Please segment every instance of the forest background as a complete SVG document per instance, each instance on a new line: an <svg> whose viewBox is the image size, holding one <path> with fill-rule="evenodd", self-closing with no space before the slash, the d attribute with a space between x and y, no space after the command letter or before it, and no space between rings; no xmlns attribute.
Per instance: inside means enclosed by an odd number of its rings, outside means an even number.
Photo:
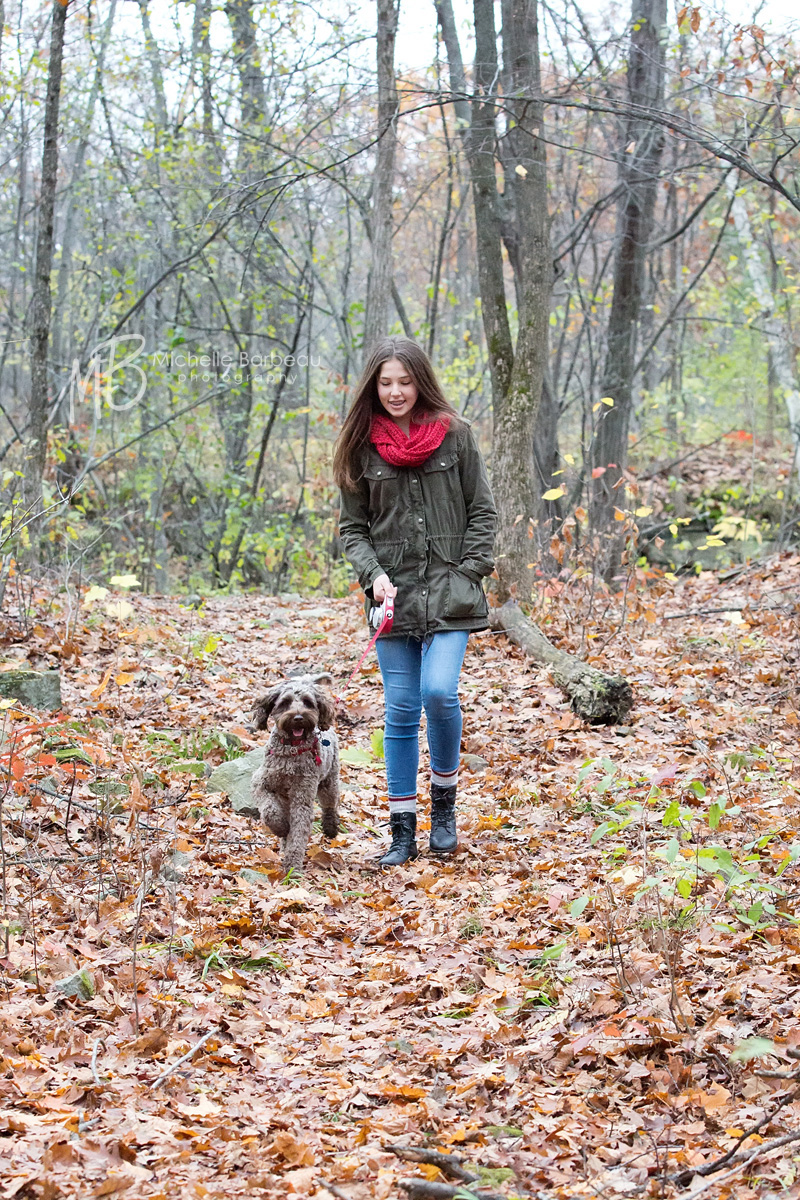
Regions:
<svg viewBox="0 0 800 1200"><path fill-rule="evenodd" d="M0 1L0 612L0 1067L4 1195L37 1200L86 1195L209 1196L431 1197L800 1196L798 689L798 176L797 37L789 5L733 13L657 0L584 8L574 0L346 4L171 0ZM471 638L460 682L464 725L458 854L382 872L374 863L387 841L381 683L373 655L347 683L366 642L359 594L339 550L330 453L367 345L388 330L413 335L429 350L451 401L473 424L490 468L500 516L491 628ZM341 835L325 844L314 830L302 879L284 876L276 839L250 816L249 777L264 748L248 723L255 696L297 666L334 676L342 765Z"/></svg>
<svg viewBox="0 0 800 1200"><path fill-rule="evenodd" d="M504 588L525 598L533 573L570 572L583 552L610 579L623 561L688 568L790 543L798 529L791 447L800 413L794 366L796 273L796 49L790 21L762 25L703 8L637 0L631 11L549 6L477 5L473 15L444 3L405 16L420 27L413 67L395 66L396 7L228 4L12 6L6 1L0 63L3 113L0 400L3 435L3 583L27 554L62 582L135 570L145 591L167 592L235 587L344 593L351 579L338 547L329 454L368 340L386 329L416 337L431 352L452 402L474 423L495 474L501 513L500 557L510 563Z"/></svg>

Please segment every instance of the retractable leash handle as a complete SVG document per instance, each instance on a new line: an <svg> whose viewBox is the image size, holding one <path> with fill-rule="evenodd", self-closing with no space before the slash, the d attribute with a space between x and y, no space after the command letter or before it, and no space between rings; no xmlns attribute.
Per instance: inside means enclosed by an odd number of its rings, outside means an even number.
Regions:
<svg viewBox="0 0 800 1200"><path fill-rule="evenodd" d="M391 630L393 622L394 612L394 598L386 596L381 607L373 609L370 618L372 625L377 629L379 633Z"/></svg>
<svg viewBox="0 0 800 1200"><path fill-rule="evenodd" d="M394 617L394 598L386 596L381 606L372 610L370 617L370 623L376 627L376 631L372 637L366 649L345 684L342 693L333 695L336 703L341 703L343 694L349 687L381 634L391 630Z"/></svg>

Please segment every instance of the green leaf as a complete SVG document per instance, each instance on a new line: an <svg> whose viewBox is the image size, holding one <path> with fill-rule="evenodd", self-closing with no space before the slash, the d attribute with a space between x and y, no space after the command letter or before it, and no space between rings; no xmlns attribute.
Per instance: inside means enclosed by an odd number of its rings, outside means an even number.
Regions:
<svg viewBox="0 0 800 1200"><path fill-rule="evenodd" d="M169 768L173 773L188 773L193 775L198 778L202 778L205 773L205 762L198 760L182 760L184 761L173 762Z"/></svg>
<svg viewBox="0 0 800 1200"><path fill-rule="evenodd" d="M687 899L690 897L692 889L692 881L687 877L683 877L678 880L676 885L678 892L682 898Z"/></svg>
<svg viewBox="0 0 800 1200"><path fill-rule="evenodd" d="M598 841L602 839L607 833L618 830L618 826L616 822L609 821L605 821L593 832L591 839L591 845L596 845Z"/></svg>
<svg viewBox="0 0 800 1200"><path fill-rule="evenodd" d="M750 1037L739 1043L729 1055L729 1061L746 1063L755 1059L775 1052L775 1046L772 1040L761 1037Z"/></svg>
<svg viewBox="0 0 800 1200"><path fill-rule="evenodd" d="M589 760L582 765L582 766L579 770L576 779L576 786L580 786L591 772L595 764L595 760Z"/></svg>
<svg viewBox="0 0 800 1200"><path fill-rule="evenodd" d="M490 1186L497 1186L510 1179L514 1178L514 1171L510 1168L503 1167L497 1168L484 1167L476 1165L474 1169L479 1174L481 1185L485 1187Z"/></svg>
<svg viewBox="0 0 800 1200"><path fill-rule="evenodd" d="M662 818L662 826L667 827L680 824L680 809L677 801L672 801L668 806Z"/></svg>
<svg viewBox="0 0 800 1200"><path fill-rule="evenodd" d="M585 895L572 902L569 909L570 915L574 918L578 918L584 911L593 898L591 895Z"/></svg>
<svg viewBox="0 0 800 1200"><path fill-rule="evenodd" d="M696 779L689 781L687 787L697 798L703 798L706 794L707 790L702 781Z"/></svg>
<svg viewBox="0 0 800 1200"><path fill-rule="evenodd" d="M792 843L789 848L789 855L780 865L776 874L779 876L800 857L800 843Z"/></svg>
<svg viewBox="0 0 800 1200"><path fill-rule="evenodd" d="M54 756L57 762L79 762L91 766L92 760L83 750L76 746L67 746L56 749Z"/></svg>
<svg viewBox="0 0 800 1200"><path fill-rule="evenodd" d="M357 748L350 748L340 751L340 760L350 764L361 765L373 762L373 757L368 751Z"/></svg>
<svg viewBox="0 0 800 1200"><path fill-rule="evenodd" d="M238 969L249 971L272 970L281 971L287 969L287 965L278 953L268 953L263 955L250 958L242 962L237 964Z"/></svg>
<svg viewBox="0 0 800 1200"><path fill-rule="evenodd" d="M524 1131L515 1126L509 1125L491 1125L483 1127L484 1131L495 1137L520 1137L524 1136Z"/></svg>
<svg viewBox="0 0 800 1200"><path fill-rule="evenodd" d="M373 754L375 758L384 759L384 729L378 728L372 733L370 741Z"/></svg>
<svg viewBox="0 0 800 1200"><path fill-rule="evenodd" d="M96 780L88 785L88 790L94 794L102 796L113 796L128 795L130 791L129 785L121 781L113 780Z"/></svg>
<svg viewBox="0 0 800 1200"><path fill-rule="evenodd" d="M679 853L680 847L679 841L673 837L663 849L663 856L667 862L671 864L674 863Z"/></svg>
<svg viewBox="0 0 800 1200"><path fill-rule="evenodd" d="M709 829L716 830L719 825L725 810L725 805L715 801L710 806L708 814Z"/></svg>

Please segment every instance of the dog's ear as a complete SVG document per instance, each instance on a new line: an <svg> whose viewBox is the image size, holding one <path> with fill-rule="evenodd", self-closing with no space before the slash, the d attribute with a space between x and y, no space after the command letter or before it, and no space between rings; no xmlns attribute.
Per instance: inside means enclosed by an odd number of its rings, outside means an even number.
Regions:
<svg viewBox="0 0 800 1200"><path fill-rule="evenodd" d="M318 711L318 725L320 730L325 730L329 728L333 725L335 717L335 708L334 704L328 696L317 688L315 698Z"/></svg>
<svg viewBox="0 0 800 1200"><path fill-rule="evenodd" d="M264 695L255 702L253 708L253 728L257 730L267 729L268 719L283 689L284 685L280 684L274 686Z"/></svg>

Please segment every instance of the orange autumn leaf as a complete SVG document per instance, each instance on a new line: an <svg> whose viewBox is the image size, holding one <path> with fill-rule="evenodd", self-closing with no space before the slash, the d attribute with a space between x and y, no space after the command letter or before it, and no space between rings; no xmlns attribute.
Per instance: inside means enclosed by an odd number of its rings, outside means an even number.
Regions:
<svg viewBox="0 0 800 1200"><path fill-rule="evenodd" d="M99 699L105 690L111 678L114 668L110 666L106 671L100 683L93 689L91 691L90 695L95 699Z"/></svg>

